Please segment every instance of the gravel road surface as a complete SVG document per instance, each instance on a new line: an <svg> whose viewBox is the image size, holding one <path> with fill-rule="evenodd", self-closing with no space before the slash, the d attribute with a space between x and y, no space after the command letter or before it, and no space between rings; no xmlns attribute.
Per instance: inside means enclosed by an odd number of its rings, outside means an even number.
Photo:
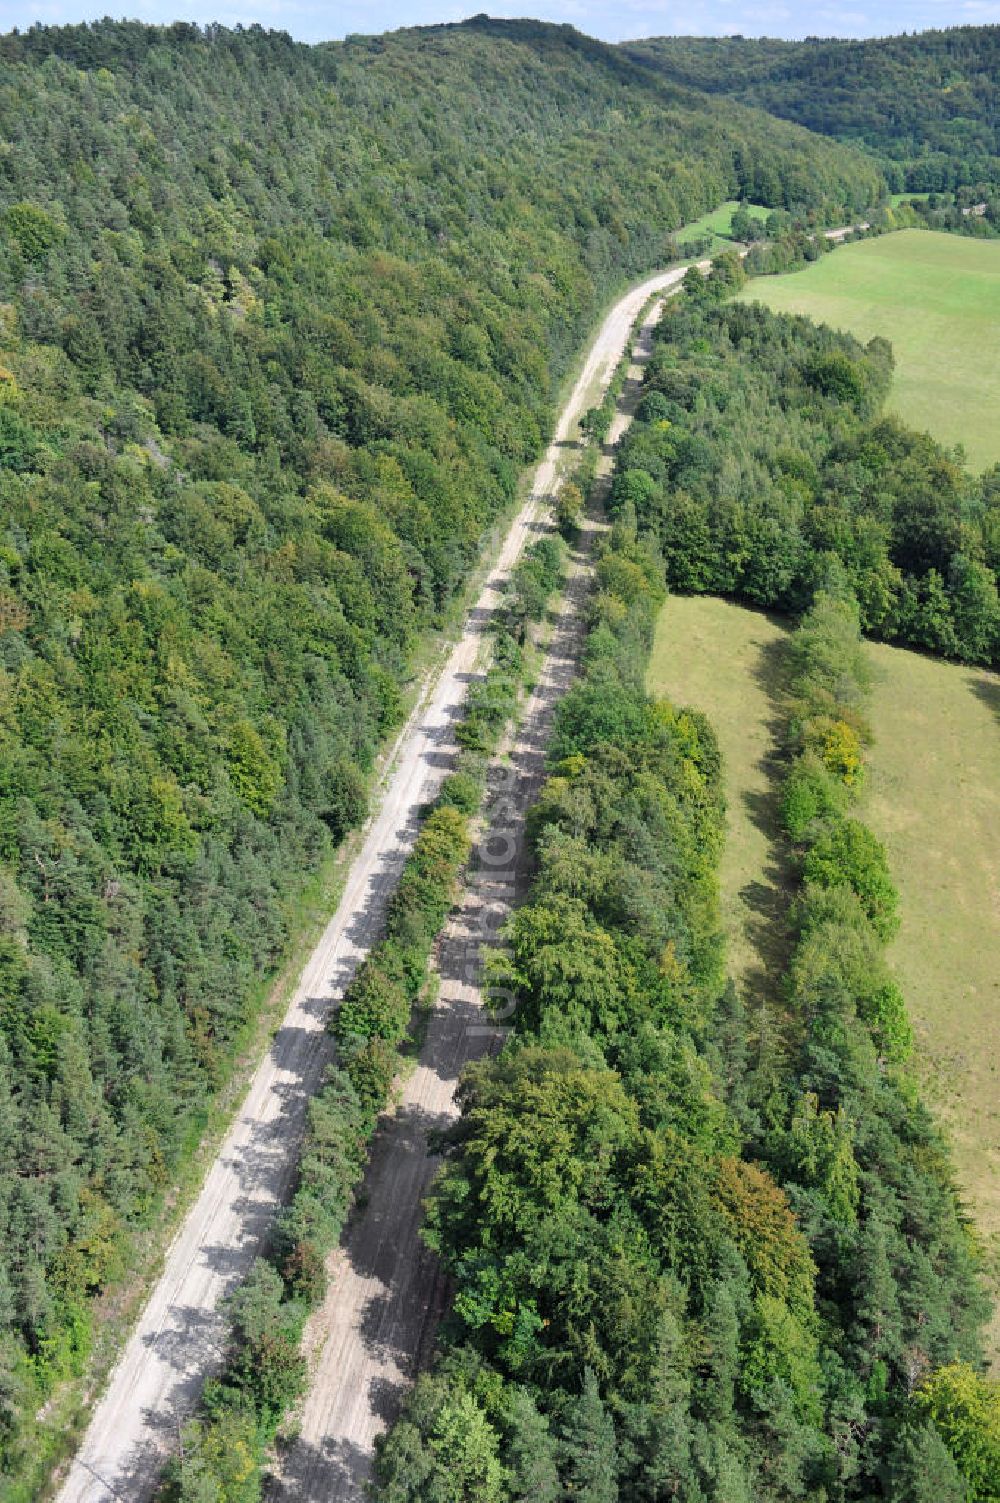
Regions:
<svg viewBox="0 0 1000 1503"><path fill-rule="evenodd" d="M349 872L339 906L307 962L280 1028L254 1075L245 1099L191 1209L167 1252L163 1270L112 1374L58 1493L59 1503L143 1503L153 1491L165 1457L176 1444L179 1425L192 1410L204 1381L220 1364L220 1302L247 1271L293 1181L306 1101L317 1086L329 1053L324 1025L359 960L380 933L386 904L416 831L419 808L433 796L453 753L452 730L481 653L483 627L496 607L505 578L535 530L544 503L551 498L576 421L614 371L639 312L653 294L678 285L686 268L680 266L638 284L615 305L601 326L533 482L531 495L516 517L463 632L397 739L376 809ZM319 1359L317 1392L363 1382L354 1372L368 1372L369 1353L357 1371L346 1365L365 1333L357 1328L357 1312L376 1303L388 1320L384 1294L401 1257L427 1260L415 1236L427 1167L421 1136L451 1087L431 1090L426 1107L403 1108L392 1120L412 1139L412 1152L400 1158L393 1220L382 1227L383 1256L339 1277L321 1317L327 1340ZM324 1460L331 1445L357 1449L359 1460L333 1458L349 1480L367 1468L375 1408L369 1386L358 1395L358 1420L318 1420L311 1433ZM413 1343L414 1317L408 1313L398 1333L389 1333L385 1383L397 1385L419 1356L420 1341ZM439 1076L453 1079L469 1041L462 1026L450 1056L422 1060L408 1090ZM413 1265L422 1311L416 1322L430 1332L441 1295L427 1262ZM357 1496L335 1490L325 1465L320 1492L287 1491L288 1498ZM339 1366L324 1353L338 1338L345 1342ZM434 1048L451 1048L435 1034ZM380 1136L375 1162L385 1150Z"/></svg>
<svg viewBox="0 0 1000 1503"><path fill-rule="evenodd" d="M382 1118L369 1163L361 1202L329 1264L330 1282L326 1299L310 1321L305 1340L311 1359L310 1388L302 1409L296 1439L281 1455L279 1472L268 1489L269 1503L361 1503L370 1472L375 1438L394 1418L406 1388L431 1354L436 1327L448 1293L437 1259L420 1241L421 1204L437 1165L428 1148L428 1134L447 1126L457 1113L453 1094L463 1065L499 1044L503 1032L491 1026L481 1007L481 957L524 890L528 873L523 819L539 790L554 712L577 667L596 522L590 520L573 554L560 613L533 691L510 746L491 768L483 824L461 901L447 926L436 964L442 984L416 1070L405 1083L398 1109ZM600 464L605 482L612 466L611 451L632 417L659 308L654 308L640 331L629 376Z"/></svg>

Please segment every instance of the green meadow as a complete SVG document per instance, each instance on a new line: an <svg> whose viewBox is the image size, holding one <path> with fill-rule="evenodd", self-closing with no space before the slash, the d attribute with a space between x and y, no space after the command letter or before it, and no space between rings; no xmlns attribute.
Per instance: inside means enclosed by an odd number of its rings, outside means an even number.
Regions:
<svg viewBox="0 0 1000 1503"><path fill-rule="evenodd" d="M979 471L1000 460L1000 241L980 241L916 228L846 245L802 270L780 276L754 279L740 294L742 300L761 300L777 311L801 313L866 339L878 334L890 340L897 362L888 407L911 425L931 432L940 442L964 447L970 465Z"/></svg>
<svg viewBox="0 0 1000 1503"><path fill-rule="evenodd" d="M874 738L860 814L885 843L900 896L901 928L890 955L905 994L915 1036L914 1067L926 1099L952 1140L959 1181L984 1248L996 1292L1000 1287L1000 974L1000 677L984 669L953 664L882 644L869 645L875 676L871 710ZM727 844L719 876L730 972L747 992L780 1003L781 978L787 957L787 913L790 896L790 850L777 822L784 645L789 627L779 619L710 596L669 598L660 614L648 678L649 690L706 712L719 738L726 768ZM991 1354L1000 1356L1000 1314L989 1333Z"/></svg>
<svg viewBox="0 0 1000 1503"><path fill-rule="evenodd" d="M900 896L901 927L890 956L904 991L915 1035L917 1068L926 1099L952 1139L960 1182L987 1252L996 1293L1000 1293L1000 811L1000 676L983 669L953 664L882 644L870 645L875 676L871 716L874 736L863 816L885 843ZM991 1353L1000 1357L1000 1307L991 1330Z"/></svg>
<svg viewBox="0 0 1000 1503"><path fill-rule="evenodd" d="M712 237L711 251L730 249L735 245L730 233L733 213L739 208L738 200L729 200L700 218L681 227L675 234L676 240L681 243L708 236ZM771 211L765 207L749 204L748 210L752 218L766 220Z"/></svg>

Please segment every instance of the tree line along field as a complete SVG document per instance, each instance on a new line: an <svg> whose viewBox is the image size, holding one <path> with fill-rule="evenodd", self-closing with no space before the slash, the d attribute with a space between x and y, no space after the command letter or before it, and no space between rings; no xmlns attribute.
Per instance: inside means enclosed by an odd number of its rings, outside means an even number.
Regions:
<svg viewBox="0 0 1000 1503"><path fill-rule="evenodd" d="M1000 1273L1000 1054L997 1031L1000 985L1000 678L995 673L947 663L883 644L869 645L875 673L872 713L874 740L866 817L887 847L900 895L901 928L890 955L904 992L915 1033L917 1063L926 1098L951 1136L961 1183L986 1248L995 1293ZM1000 1317L995 1309L989 1338L994 1364L1000 1356Z"/></svg>
<svg viewBox="0 0 1000 1503"><path fill-rule="evenodd" d="M727 933L729 970L737 984L763 991L771 965L781 962L787 895L775 803L779 734L776 719L788 622L715 597L671 595L658 618L647 678L650 692L703 710L716 730L727 772L726 840L719 871L722 913Z"/></svg>
<svg viewBox="0 0 1000 1503"><path fill-rule="evenodd" d="M914 428L930 431L940 443L963 445L972 468L980 470L1000 460L1000 429L995 422L1000 395L1000 244L922 230L905 231L841 247L836 253L788 275L755 280L740 295L746 301L762 301L776 311L804 314L867 340L876 335L891 340L896 365L887 407Z"/></svg>
<svg viewBox="0 0 1000 1503"><path fill-rule="evenodd" d="M1000 1252L1000 1132L995 1035L1000 986L996 973L1000 892L1000 678L984 670L946 663L884 644L868 644L874 675L869 787L862 806L865 817L886 845L900 896L901 929L890 951L915 1031L917 1072L929 1103L953 1141L961 1186L987 1250L987 1264L995 1279ZM777 804L781 768L779 721L787 622L718 598L673 596L660 613L647 679L648 689L703 711L717 732L725 766L726 844L719 874L733 979L759 991L762 975L770 975L773 1001L785 943L789 849L780 829ZM1000 1351L1000 1328L995 1314L988 1340L994 1363Z"/></svg>
<svg viewBox="0 0 1000 1503"><path fill-rule="evenodd" d="M740 208L739 200L729 199L716 208L681 228L676 234L677 243L683 244L705 238L710 238L709 253L732 249L735 242L731 232L733 214ZM766 220L770 211L760 205L748 204L747 211L751 217L762 222Z"/></svg>

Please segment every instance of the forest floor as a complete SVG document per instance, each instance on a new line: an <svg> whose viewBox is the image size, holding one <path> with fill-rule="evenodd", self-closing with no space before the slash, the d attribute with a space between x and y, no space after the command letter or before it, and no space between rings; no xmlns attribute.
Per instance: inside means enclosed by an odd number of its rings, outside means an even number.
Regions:
<svg viewBox="0 0 1000 1503"><path fill-rule="evenodd" d="M970 465L978 470L1000 460L1000 427L995 420L1000 397L1000 241L974 240L943 232L913 229L850 244L800 270L780 276L757 278L739 294L743 301L762 301L776 311L802 314L850 332L865 341L878 334L891 342L897 363L886 410L897 413L911 426L932 432L941 443L964 446Z"/></svg>
<svg viewBox="0 0 1000 1503"><path fill-rule="evenodd" d="M535 474L531 494L514 521L459 639L398 737L376 808L348 873L339 905L303 970L285 1016L197 1198L167 1252L163 1270L113 1372L58 1494L61 1503L106 1503L123 1498L139 1503L151 1496L165 1458L177 1444L180 1425L193 1408L206 1377L219 1367L224 1326L220 1306L262 1249L276 1210L292 1188L307 1099L316 1090L329 1054L326 1020L360 959L381 932L386 905L418 827L420 810L432 799L452 760L452 732L471 680L482 670L483 630L496 609L508 572L537 530L540 515L556 489L596 382L606 387L627 345L636 319L652 295L680 284L685 266L646 279L621 298L605 318L562 413L553 440ZM390 1196L392 1215L380 1234L385 1246L411 1252L413 1201L404 1204L401 1185L408 1171L400 1167L400 1196ZM426 1316L392 1338L415 1361ZM323 1498L336 1497L325 1474ZM360 1327L353 1338L363 1346L368 1332Z"/></svg>
<svg viewBox="0 0 1000 1503"><path fill-rule="evenodd" d="M874 643L870 649L876 673L871 717L875 736L864 816L885 843L900 896L901 929L889 955L902 984L915 1034L915 1054L923 1096L953 1141L959 1182L985 1249L995 1297L1000 1296L1000 842L1000 676L983 669L948 663L901 649ZM990 1331L990 1355L1000 1371L1000 1306Z"/></svg>

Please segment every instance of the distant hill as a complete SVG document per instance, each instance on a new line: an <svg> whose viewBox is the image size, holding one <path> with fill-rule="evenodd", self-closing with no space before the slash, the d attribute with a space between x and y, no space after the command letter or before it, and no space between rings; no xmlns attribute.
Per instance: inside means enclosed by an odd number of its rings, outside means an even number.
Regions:
<svg viewBox="0 0 1000 1503"><path fill-rule="evenodd" d="M622 45L627 58L656 66L670 82L734 98L838 139L863 144L889 167L894 190L942 190L969 183L1000 181L1000 27L985 25L863 41L812 38L799 42L733 37L711 39L667 37Z"/></svg>

